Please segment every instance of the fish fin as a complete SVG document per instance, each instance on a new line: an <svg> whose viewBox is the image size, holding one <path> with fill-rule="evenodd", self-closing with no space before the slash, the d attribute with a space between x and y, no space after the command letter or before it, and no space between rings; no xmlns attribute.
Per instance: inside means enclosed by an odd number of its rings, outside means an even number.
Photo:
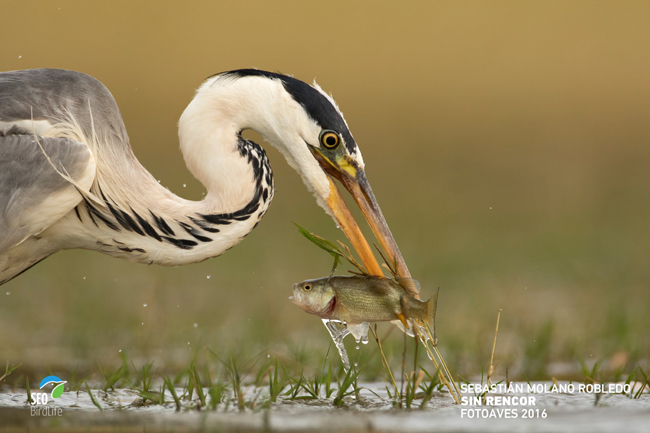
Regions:
<svg viewBox="0 0 650 433"><path fill-rule="evenodd" d="M421 287L420 283L416 280L408 278L396 277L395 280L401 286L409 293L414 295L419 294Z"/></svg>
<svg viewBox="0 0 650 433"><path fill-rule="evenodd" d="M426 319L425 319L427 323L430 327L433 333L434 341L436 340L435 325L435 319L437 308L437 302L438 300L439 288L434 295L430 299L426 301Z"/></svg>
<svg viewBox="0 0 650 433"><path fill-rule="evenodd" d="M411 327L411 329L407 329L402 323L400 320L395 320L390 322L396 326L403 332L409 336L412 337L414 337L414 333L413 332Z"/></svg>
<svg viewBox="0 0 650 433"><path fill-rule="evenodd" d="M396 316L406 329L410 329L407 321L403 313L396 313Z"/></svg>
<svg viewBox="0 0 650 433"><path fill-rule="evenodd" d="M410 319L410 315L408 299L406 295L402 294L401 298L400 296L400 301L401 313L406 320Z"/></svg>

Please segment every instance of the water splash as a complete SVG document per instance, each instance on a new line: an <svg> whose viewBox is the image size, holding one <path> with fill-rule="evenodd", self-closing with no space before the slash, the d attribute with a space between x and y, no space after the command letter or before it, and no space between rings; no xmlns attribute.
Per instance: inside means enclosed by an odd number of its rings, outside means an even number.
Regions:
<svg viewBox="0 0 650 433"><path fill-rule="evenodd" d="M346 371L350 371L350 364L348 355L344 345L343 340L348 334L352 334L357 342L356 349L359 349L358 343L368 344L368 340L369 322L364 322L360 324L352 324L333 320L321 319L328 330L337 348L345 369Z"/></svg>
<svg viewBox="0 0 650 433"><path fill-rule="evenodd" d="M344 345L343 340L350 332L346 324L339 321L335 321L326 319L322 319L324 324L331 336L338 351L346 371L350 371L350 363L348 355Z"/></svg>
<svg viewBox="0 0 650 433"><path fill-rule="evenodd" d="M358 343L368 344L368 340L369 323L365 322L358 324L347 323L335 320L322 319L336 346L346 371L350 371L350 363L348 355L343 342L344 338L349 334L353 335L357 344L354 348L359 349ZM412 320L408 320L409 329L405 329L404 325L398 320L392 322L408 335L414 337L414 326L417 326L418 334L421 340L425 345L429 338L425 327L419 324L415 324ZM430 356L427 350L427 355Z"/></svg>
<svg viewBox="0 0 650 433"><path fill-rule="evenodd" d="M365 322L358 324L353 324L334 320L322 319L323 322L333 340L338 351L346 371L350 371L350 363L348 355L343 342L344 338L349 334L353 335L357 344L354 348L359 349L358 343L368 344L368 340L369 323ZM419 324L415 324L412 320L408 320L408 329L398 320L392 322L410 337L415 337L414 327L417 327L419 337L422 343L426 345L429 338L427 331L423 325ZM431 356L427 350L427 355L431 360Z"/></svg>

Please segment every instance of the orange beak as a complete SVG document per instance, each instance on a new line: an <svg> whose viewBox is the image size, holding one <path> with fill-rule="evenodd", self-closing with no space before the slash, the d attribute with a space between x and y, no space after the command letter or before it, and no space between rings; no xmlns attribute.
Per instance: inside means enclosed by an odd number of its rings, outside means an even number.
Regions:
<svg viewBox="0 0 650 433"><path fill-rule="evenodd" d="M330 177L330 195L327 200L328 205L334 214L340 226L348 238L363 264L371 275L383 276L382 270L374 254L351 213L332 178L338 179L352 196L362 212L385 253L387 259L396 270L398 276L404 278L411 278L410 274L400 251L387 224L363 170L357 167L355 163L348 157L339 159L336 166L316 148L312 148L312 152L322 167ZM412 295L417 296L417 292Z"/></svg>

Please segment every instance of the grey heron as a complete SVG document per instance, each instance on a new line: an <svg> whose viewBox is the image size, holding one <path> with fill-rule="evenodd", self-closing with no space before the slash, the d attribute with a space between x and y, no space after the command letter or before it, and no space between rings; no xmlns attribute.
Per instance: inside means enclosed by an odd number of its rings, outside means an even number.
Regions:
<svg viewBox="0 0 650 433"><path fill-rule="evenodd" d="M187 201L160 185L135 157L117 104L107 87L87 74L59 69L35 69L0 73L0 284L5 283L58 250L77 248L94 250L135 262L172 266L198 262L221 254L241 241L257 224L268 209L275 190L270 164L262 147L242 137L242 130L253 129L280 151L321 205L343 230L371 274L382 274L377 261L341 196L335 178L350 192L386 253L396 263L399 275L410 276L365 175L363 158L335 101L316 84L310 85L290 76L253 69L236 70L217 74L205 80L179 120L180 147L189 171L206 187L207 193L202 201Z"/></svg>

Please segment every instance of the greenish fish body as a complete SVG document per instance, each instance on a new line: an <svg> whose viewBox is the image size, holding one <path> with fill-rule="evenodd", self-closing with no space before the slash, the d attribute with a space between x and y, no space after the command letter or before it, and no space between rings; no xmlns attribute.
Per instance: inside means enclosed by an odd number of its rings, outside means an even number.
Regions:
<svg viewBox="0 0 650 433"><path fill-rule="evenodd" d="M336 320L347 323L358 324L365 322L393 321L398 320L404 323L409 319L417 319L425 321L432 326L435 312L435 306L432 298L425 302L418 300L409 293L401 283L394 279L366 276L334 276L304 281L293 285L294 296L290 298L293 302L307 312L328 320Z"/></svg>

